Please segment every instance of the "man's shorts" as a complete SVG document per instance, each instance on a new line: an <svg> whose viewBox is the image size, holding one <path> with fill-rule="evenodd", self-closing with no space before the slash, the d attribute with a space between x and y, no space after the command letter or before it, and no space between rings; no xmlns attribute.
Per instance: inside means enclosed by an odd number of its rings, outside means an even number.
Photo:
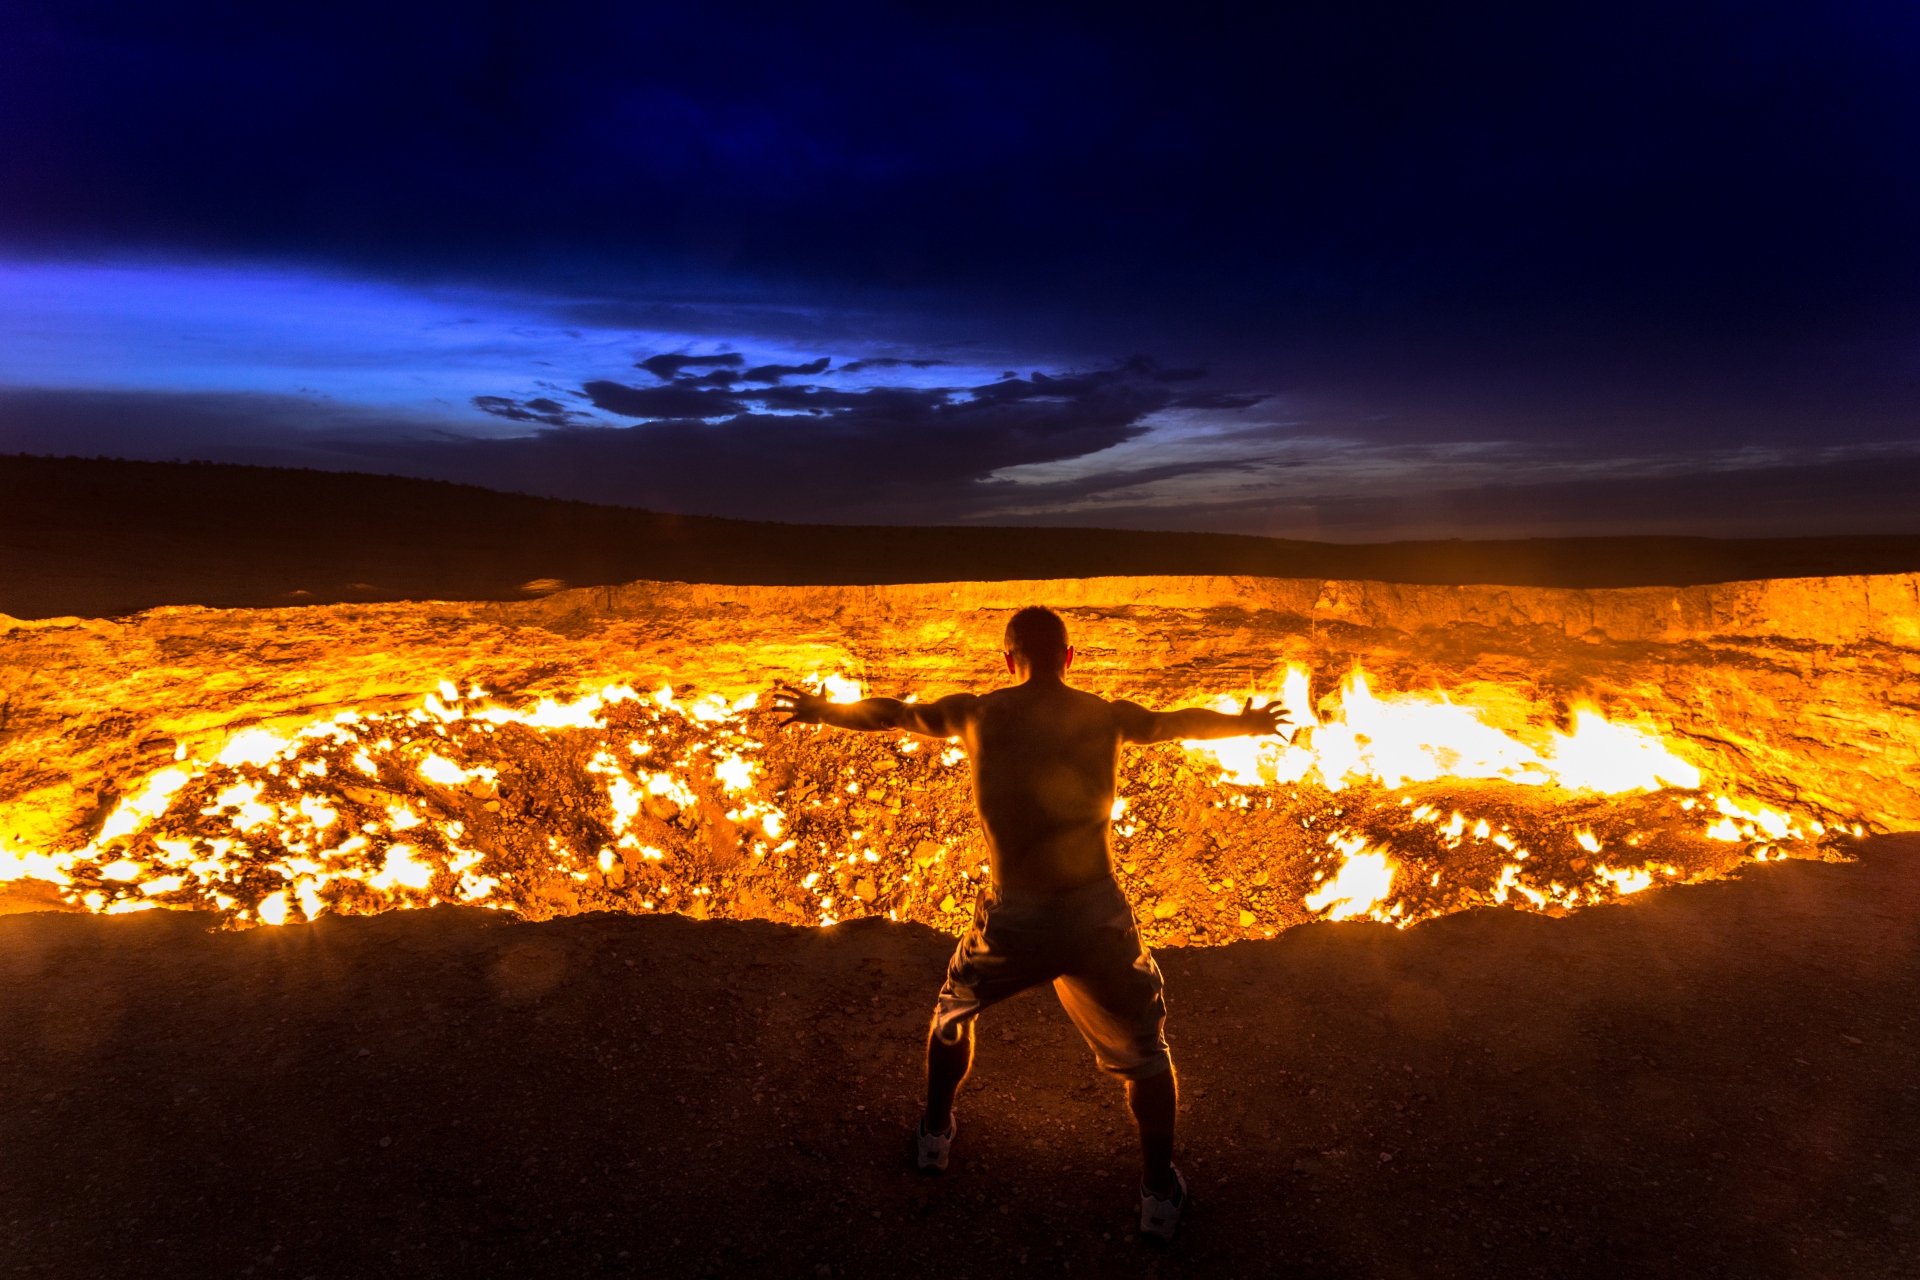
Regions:
<svg viewBox="0 0 1920 1280"><path fill-rule="evenodd" d="M1102 1070L1128 1080L1146 1079L1171 1068L1164 1032L1165 1010L1162 975L1140 938L1130 905L1116 881L1108 877L1060 894L985 889L976 905L973 924L953 954L934 1014L934 1033L945 1043L958 1043L966 1023L988 1007L1041 983L1052 982L1059 1000L1095 1054Z"/></svg>

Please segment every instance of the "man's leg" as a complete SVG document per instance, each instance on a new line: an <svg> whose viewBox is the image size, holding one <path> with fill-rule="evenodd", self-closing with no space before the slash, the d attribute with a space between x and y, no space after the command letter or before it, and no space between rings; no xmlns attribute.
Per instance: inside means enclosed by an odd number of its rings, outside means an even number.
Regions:
<svg viewBox="0 0 1920 1280"><path fill-rule="evenodd" d="M1177 1111L1177 1083L1174 1071L1170 1066L1167 1070L1141 1080L1128 1080L1127 1099L1139 1131L1143 1161L1143 1185L1147 1191L1163 1198L1172 1197L1177 1187L1171 1164L1173 1152Z"/></svg>
<svg viewBox="0 0 1920 1280"><path fill-rule="evenodd" d="M935 1031L930 1031L927 1044L927 1103L924 1119L925 1133L945 1134L952 1119L952 1105L958 1090L970 1071L975 1049L974 1018L968 1017L961 1024L961 1032L957 1042L944 1042Z"/></svg>

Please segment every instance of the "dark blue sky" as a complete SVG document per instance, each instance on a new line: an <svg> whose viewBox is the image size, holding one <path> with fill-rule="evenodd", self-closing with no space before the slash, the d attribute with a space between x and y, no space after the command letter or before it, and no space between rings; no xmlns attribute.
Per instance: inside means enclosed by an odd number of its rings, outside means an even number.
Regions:
<svg viewBox="0 0 1920 1280"><path fill-rule="evenodd" d="M1920 22L1912 4L1321 5L1267 10L968 7L931 21L855 6L138 4L0 0L0 449L228 459L405 472L675 510L813 520L1089 523L1238 530L1341 539L1553 533L1920 531Z"/></svg>

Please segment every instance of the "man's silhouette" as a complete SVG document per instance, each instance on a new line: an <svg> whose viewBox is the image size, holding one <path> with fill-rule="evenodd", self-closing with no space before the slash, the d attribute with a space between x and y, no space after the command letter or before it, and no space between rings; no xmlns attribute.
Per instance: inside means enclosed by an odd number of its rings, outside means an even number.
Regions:
<svg viewBox="0 0 1920 1280"><path fill-rule="evenodd" d="M1005 631L1006 667L1021 683L983 695L955 694L924 705L880 697L841 705L791 687L778 691L775 705L793 722L867 731L899 730L961 742L972 763L975 799L988 839L992 880L976 902L972 928L958 945L937 1002L927 1046L927 1104L918 1135L920 1168L930 1173L944 1172L954 1134L953 1099L972 1065L975 1017L989 1006L1048 981L1104 1070L1124 1080L1143 1149L1142 1233L1170 1241L1186 1198L1186 1182L1171 1165L1177 1108L1176 1080L1166 1042L1162 974L1140 939L1130 904L1113 878L1108 843L1120 744L1271 734L1285 718L1276 707L1248 707L1236 716L1195 708L1157 714L1129 701L1110 702L1064 683L1073 658L1063 620L1049 609L1031 606L1015 613Z"/></svg>

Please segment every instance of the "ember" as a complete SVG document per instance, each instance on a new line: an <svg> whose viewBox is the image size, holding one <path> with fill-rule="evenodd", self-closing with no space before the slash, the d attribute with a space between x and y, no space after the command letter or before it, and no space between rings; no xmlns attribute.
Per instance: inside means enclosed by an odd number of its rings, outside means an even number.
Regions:
<svg viewBox="0 0 1920 1280"><path fill-rule="evenodd" d="M584 693L508 696L463 675L393 707L394 698L226 732L196 752L184 740L105 808L90 839L27 843L12 820L0 849L0 879L35 883L66 906L111 913L165 907L216 910L234 925L277 924L449 902L504 908L533 919L584 911L666 912L823 925L868 914L958 927L986 865L961 751L941 743L776 730L754 693L609 683ZM1352 654L1337 668L1295 660L1272 664L1255 692L1284 702L1296 726L1286 737L1144 748L1126 756L1114 818L1115 865L1156 943L1212 943L1271 933L1314 918L1412 922L1475 906L1502 905L1558 913L1672 882L1719 876L1745 861L1841 856L1838 841L1865 828L1822 806L1785 807L1754 795L1699 743L1639 713L1570 700L1556 719L1514 715L1512 691L1481 680L1387 693ZM843 702L862 695L853 673L813 670L810 684ZM769 645L768 673L792 661L792 646ZM750 643L735 663L755 667Z"/></svg>

